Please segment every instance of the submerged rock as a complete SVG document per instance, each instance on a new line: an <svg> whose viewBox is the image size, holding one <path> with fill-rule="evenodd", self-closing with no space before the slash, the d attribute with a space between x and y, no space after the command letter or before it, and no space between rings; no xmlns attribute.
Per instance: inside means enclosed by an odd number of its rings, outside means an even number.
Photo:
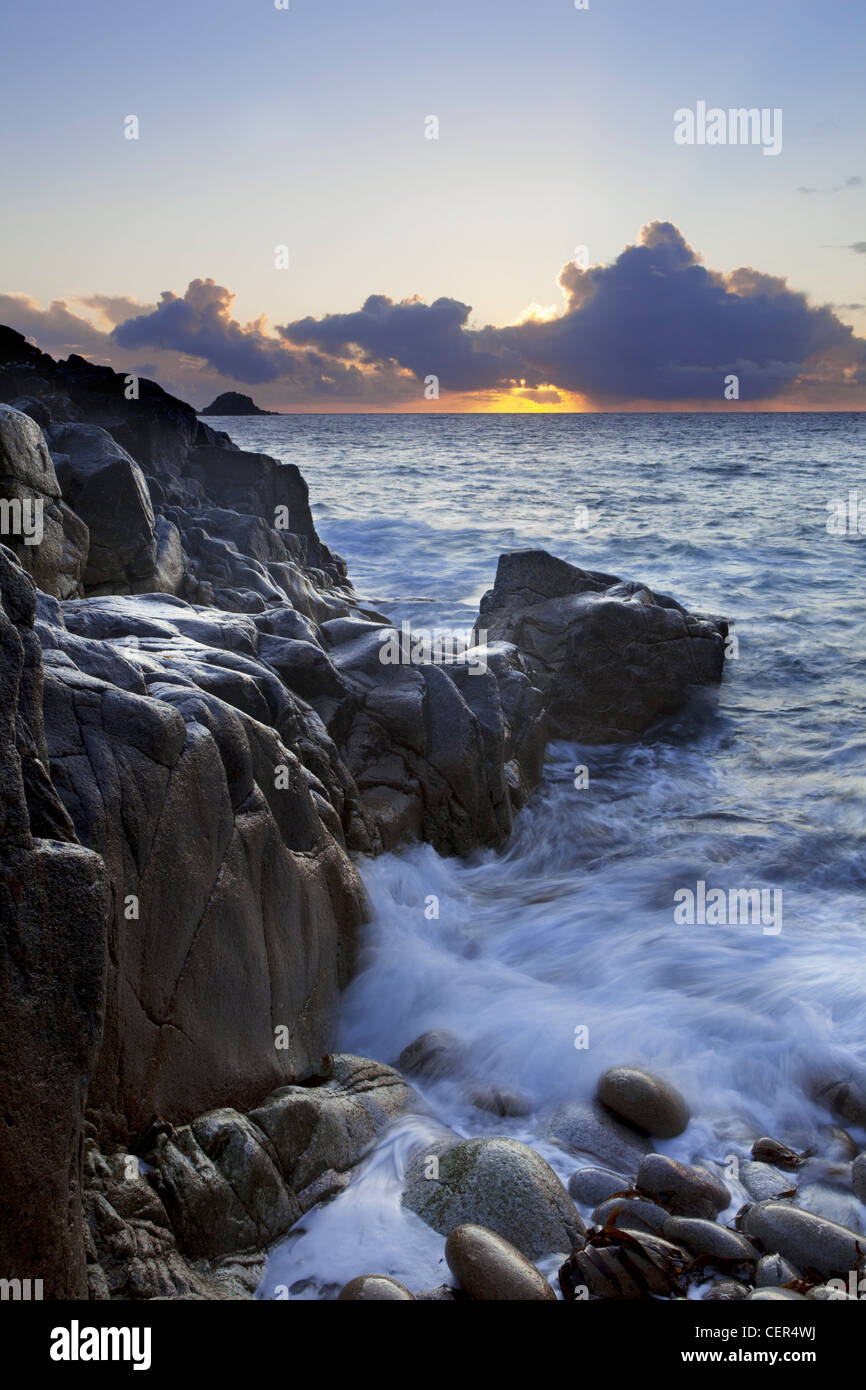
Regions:
<svg viewBox="0 0 866 1390"><path fill-rule="evenodd" d="M612 1165L622 1172L635 1174L650 1145L648 1137L617 1118L601 1105L578 1102L567 1102L554 1112L546 1126L545 1135L572 1152L588 1154Z"/></svg>
<svg viewBox="0 0 866 1390"><path fill-rule="evenodd" d="M527 1098L520 1092L509 1090L503 1090L493 1087L472 1090L471 1103L477 1108L500 1117L524 1117L531 1114L531 1105Z"/></svg>
<svg viewBox="0 0 866 1390"><path fill-rule="evenodd" d="M531 1262L515 1246L498 1234L480 1225L462 1224L451 1231L446 1242L446 1259L449 1267L463 1290L475 1301L556 1301L556 1295L552 1287Z"/></svg>
<svg viewBox="0 0 866 1390"><path fill-rule="evenodd" d="M530 1260L555 1252L568 1251L584 1242L585 1228L575 1206L553 1169L531 1148L512 1139L484 1138L463 1141L449 1146L437 1145L415 1154L407 1165L402 1203L440 1233L447 1235L457 1226L466 1224L485 1227L513 1244ZM432 1177L437 1165L429 1163L431 1158L438 1160L438 1175Z"/></svg>
<svg viewBox="0 0 866 1390"><path fill-rule="evenodd" d="M456 1074L465 1066L467 1053L462 1040L449 1029L432 1029L419 1036L401 1052L396 1064L399 1071L409 1075L416 1075L432 1081Z"/></svg>
<svg viewBox="0 0 866 1390"><path fill-rule="evenodd" d="M614 1067L605 1072L599 1080L597 1094L599 1101L622 1120L647 1134L664 1139L676 1137L687 1127L690 1118L688 1106L680 1093L669 1083L641 1069L632 1067Z"/></svg>

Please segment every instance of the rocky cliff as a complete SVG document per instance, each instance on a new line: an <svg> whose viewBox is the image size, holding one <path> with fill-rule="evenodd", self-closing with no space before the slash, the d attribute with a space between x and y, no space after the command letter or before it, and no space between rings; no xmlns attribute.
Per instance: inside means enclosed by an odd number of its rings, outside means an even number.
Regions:
<svg viewBox="0 0 866 1390"><path fill-rule="evenodd" d="M349 1168L409 1094L396 1074L361 1059L322 1060L332 1046L339 993L351 974L365 903L354 860L420 837L445 854L502 844L540 775L549 718L559 734L639 730L721 675L724 625L606 576L588 576L547 556L505 557L481 618L493 637L482 659L383 664L389 621L358 602L342 559L319 540L298 468L242 451L157 386L72 357L56 363L9 329L0 329L0 680L4 693L0 743L0 990L3 1002L0 1266L15 1278L43 1278L47 1297L247 1296L256 1279L235 1266L224 1291L207 1263L249 1255L251 1261ZM576 683L575 631L580 627L595 643ZM133 1156L148 1155L148 1182Z"/></svg>

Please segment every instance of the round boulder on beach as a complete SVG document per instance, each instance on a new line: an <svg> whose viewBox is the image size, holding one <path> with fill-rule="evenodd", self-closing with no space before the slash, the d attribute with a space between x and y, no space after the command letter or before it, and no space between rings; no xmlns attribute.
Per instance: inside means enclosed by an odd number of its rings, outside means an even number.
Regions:
<svg viewBox="0 0 866 1390"><path fill-rule="evenodd" d="M418 1151L407 1165L402 1203L444 1236L462 1224L480 1225L512 1242L530 1261L555 1252L569 1251L584 1244L585 1227L569 1194L551 1166L532 1148L509 1138L478 1138Z"/></svg>
<svg viewBox="0 0 866 1390"><path fill-rule="evenodd" d="M676 1137L684 1131L690 1120L689 1109L682 1095L669 1083L641 1069L630 1067L616 1067L608 1070L600 1078L597 1091L598 1100L618 1117L645 1133L664 1139Z"/></svg>
<svg viewBox="0 0 866 1390"><path fill-rule="evenodd" d="M555 1291L532 1263L511 1243L487 1228L472 1224L463 1224L451 1231L446 1242L446 1259L450 1269L464 1291L475 1301L556 1301Z"/></svg>

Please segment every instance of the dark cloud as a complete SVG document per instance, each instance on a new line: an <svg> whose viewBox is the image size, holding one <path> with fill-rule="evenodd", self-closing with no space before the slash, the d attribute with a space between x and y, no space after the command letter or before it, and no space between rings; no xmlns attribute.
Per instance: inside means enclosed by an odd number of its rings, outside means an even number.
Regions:
<svg viewBox="0 0 866 1390"><path fill-rule="evenodd" d="M466 329L471 307L449 298L440 298L428 305L416 298L396 303L384 295L372 295L355 313L326 315L323 319L306 318L278 329L284 338L293 344L307 344L341 357L357 351L364 362L403 366L423 382L428 375L437 375L442 390L478 391L522 375L523 365L519 352L491 336L489 349L483 334Z"/></svg>
<svg viewBox="0 0 866 1390"><path fill-rule="evenodd" d="M866 241L860 241L849 245L847 248L858 254L866 254Z"/></svg>
<svg viewBox="0 0 866 1390"><path fill-rule="evenodd" d="M673 223L656 221L643 228L637 245L626 247L611 265L583 268L568 262L558 280L567 302L558 318L531 318L510 327L469 329L469 307L448 299L428 305L415 300L401 304L376 296L357 313L302 320L279 329L286 339L342 354L358 349L367 361L387 361L407 367L420 379L434 373L446 391L549 388L577 392L601 403L721 399L725 375L738 374L743 399L768 399L808 372L809 363L838 363L840 379L845 368L863 373L866 345L827 308L814 308L783 279L743 267L727 275L706 269Z"/></svg>
<svg viewBox="0 0 866 1390"><path fill-rule="evenodd" d="M218 373L236 382L252 386L280 381L295 395L328 398L373 399L376 386L383 393L388 385L377 372L363 373L356 361L347 360L345 351L326 356L319 351L297 350L267 331L265 316L243 326L232 317L233 292L209 279L194 279L182 297L165 290L157 307L118 324L112 334L117 343L126 348L170 350L194 356Z"/></svg>
<svg viewBox="0 0 866 1390"><path fill-rule="evenodd" d="M831 305L814 306L783 279L744 266L728 273L708 269L674 224L656 220L609 264L583 268L571 261L559 273L563 311L534 310L508 326L472 326L470 306L453 298L393 300L380 294L370 296L357 311L306 318L271 329L265 317L244 325L232 318L233 293L210 279L194 279L182 296L166 290L153 307L120 296L96 295L74 300L116 326L104 333L59 299L44 309L26 295L0 295L0 317L58 356L78 351L125 369L128 361L145 362L149 373L177 394L201 401L228 387L254 389L264 405L389 407L423 402L426 378L435 376L443 394L472 395L478 406L506 390L536 404L557 404L571 391L602 407L632 403L720 402L726 375L738 375L742 401L860 402L866 378L866 341L838 318ZM847 249L864 255L866 242L855 242Z"/></svg>

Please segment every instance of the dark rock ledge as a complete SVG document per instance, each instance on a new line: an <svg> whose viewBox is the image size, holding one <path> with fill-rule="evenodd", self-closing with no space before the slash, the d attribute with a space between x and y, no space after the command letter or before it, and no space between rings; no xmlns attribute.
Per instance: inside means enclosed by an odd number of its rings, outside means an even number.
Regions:
<svg viewBox="0 0 866 1390"><path fill-rule="evenodd" d="M0 1264L10 1277L43 1279L46 1297L248 1296L261 1270L261 1253L311 1204L330 1193L410 1095L397 1073L362 1059L322 1059L332 1045L339 994L351 975L365 903L354 860L420 837L447 854L502 844L540 775L547 733L584 738L630 738L722 675L724 628L638 586L578 570L544 554L504 556L478 622L490 632L483 674L467 665L384 666L378 658L388 622L359 603L342 560L318 539L298 468L242 451L150 381L129 401L125 376L74 357L58 364L9 329L0 329L0 498L10 519L25 502L43 521L38 545L6 526L0 549L0 1012L4 1063L0 1080Z"/></svg>

